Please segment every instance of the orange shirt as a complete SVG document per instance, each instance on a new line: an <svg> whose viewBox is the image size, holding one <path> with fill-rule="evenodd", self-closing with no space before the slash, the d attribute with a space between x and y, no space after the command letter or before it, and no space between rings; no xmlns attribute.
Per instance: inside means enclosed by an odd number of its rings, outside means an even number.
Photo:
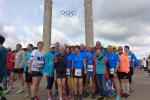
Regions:
<svg viewBox="0 0 150 100"><path fill-rule="evenodd" d="M118 57L120 57L120 61L119 72L123 72L128 73L130 70L130 61L128 55L124 54L122 54Z"/></svg>

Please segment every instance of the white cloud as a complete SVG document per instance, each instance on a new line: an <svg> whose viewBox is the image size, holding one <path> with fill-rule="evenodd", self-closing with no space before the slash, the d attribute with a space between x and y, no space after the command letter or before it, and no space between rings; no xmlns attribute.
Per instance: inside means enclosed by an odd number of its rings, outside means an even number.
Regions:
<svg viewBox="0 0 150 100"><path fill-rule="evenodd" d="M123 45L127 44L130 45L134 52L140 56L145 55L149 52L146 49L150 42L149 40L150 28L149 17L150 19L150 1L148 0L93 0L94 31L95 35L95 41L101 41L104 46L106 46L109 44L116 44ZM20 0L15 0L12 5L8 3L10 2L5 3L5 0L0 0L0 29L4 29L4 30L8 35L7 41L5 44L8 46L12 46L19 42L25 46L29 43L33 43L35 46L37 41L42 40L43 26L42 28L43 14L43 10L44 5L42 0L32 0L31 2L23 1L24 5L19 7ZM84 5L84 0L72 0L72 2L68 2L71 0L53 0L53 13L52 36L52 43L58 41L61 43L67 43L74 44L79 43L84 41ZM77 13L77 15L73 17L65 17L60 14L61 9L66 10L75 10ZM4 8L10 9L9 6L13 9L10 16L5 16L6 12ZM145 52L140 52L141 48L145 50ZM15 13L18 7L20 12Z"/></svg>

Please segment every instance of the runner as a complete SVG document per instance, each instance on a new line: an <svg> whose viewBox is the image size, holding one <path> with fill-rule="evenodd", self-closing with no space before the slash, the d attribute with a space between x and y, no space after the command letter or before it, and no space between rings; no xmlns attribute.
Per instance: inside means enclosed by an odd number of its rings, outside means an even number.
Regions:
<svg viewBox="0 0 150 100"><path fill-rule="evenodd" d="M85 98L89 96L89 93L87 92L86 85L86 75L87 74L83 73L83 97ZM86 52L84 44L80 44L80 52L84 57L86 53Z"/></svg>
<svg viewBox="0 0 150 100"><path fill-rule="evenodd" d="M71 66L72 68L72 62L73 54L71 52L71 48L72 47L68 46L66 48L66 59L67 57L66 64L66 68L67 82L67 89L69 93L69 98L71 98L72 88L74 87L71 87L71 80L70 82L72 73Z"/></svg>
<svg viewBox="0 0 150 100"><path fill-rule="evenodd" d="M87 72L86 77L86 91L89 93L91 90L92 94L91 98L94 99L95 97L95 85L94 72L93 74L94 68L94 52L92 52L92 47L87 46L86 49L85 55L86 65ZM90 86L90 82L92 85L93 86ZM92 80L92 82L89 81Z"/></svg>
<svg viewBox="0 0 150 100"><path fill-rule="evenodd" d="M113 50L112 46L108 46L107 48L108 54L107 52L106 57L108 61L107 62L109 66L108 65L109 69L109 75L110 73L109 78L113 80L115 86L116 94L116 100L120 100L120 84L119 80L117 76L117 73L119 65L120 60L118 55L116 54L118 53L113 52Z"/></svg>
<svg viewBox="0 0 150 100"><path fill-rule="evenodd" d="M147 65L146 58L142 58L144 59L142 61L145 74L147 73Z"/></svg>
<svg viewBox="0 0 150 100"><path fill-rule="evenodd" d="M54 100L54 98L52 96L52 88L54 81L54 57L55 59L54 52L54 48L53 44L50 48L50 49L51 50L46 53L44 58L45 62L45 66L43 70L43 74L46 76L47 82L47 91L48 99L46 100Z"/></svg>
<svg viewBox="0 0 150 100"><path fill-rule="evenodd" d="M60 49L60 44L61 43L57 42L55 44L55 56L59 55L60 54L59 47ZM58 78L54 78L55 80L54 79L55 83L55 96L59 95L58 94L58 90L57 81L56 79ZM54 74L57 74L55 72L54 72ZM55 76L57 75L55 75L53 75Z"/></svg>
<svg viewBox="0 0 150 100"><path fill-rule="evenodd" d="M128 53L130 61L130 69L129 80L130 84L134 84L133 83L132 77L134 73L134 65L133 61L135 61L135 62L138 67L139 68L140 68L140 64L137 58L133 52L129 51L130 49L130 47L129 46L125 46L124 49L126 49Z"/></svg>
<svg viewBox="0 0 150 100"><path fill-rule="evenodd" d="M94 75L96 75L96 79L98 86L98 90L101 95L101 97L96 100L106 100L107 93L106 86L106 75L105 77L106 71L106 66L105 61L106 63L105 59L106 60L102 53L101 49L97 49L96 51L96 55L94 59L94 64L95 62L94 67Z"/></svg>
<svg viewBox="0 0 150 100"><path fill-rule="evenodd" d="M7 50L3 45L5 41L5 39L1 34L0 36L0 85L2 83L4 76L6 73L6 68L7 54ZM6 99L3 94L3 89L1 85L0 87L0 94L1 100L6 100Z"/></svg>
<svg viewBox="0 0 150 100"><path fill-rule="evenodd" d="M128 52L125 47L124 49L125 53L123 53L123 47L121 46L119 46L118 49L120 60L120 64L118 72L118 76L121 82L122 97L123 97L127 98L129 95L129 77L130 65L129 61Z"/></svg>
<svg viewBox="0 0 150 100"><path fill-rule="evenodd" d="M7 89L6 93L10 93L11 92L13 88L13 84L14 80L16 77L20 79L21 83L21 88L16 91L16 95L17 94L21 93L25 91L24 84L24 78L23 74L24 68L23 69L25 57L25 53L22 49L22 45L20 44L16 44L16 49L15 60L15 64L14 68L11 73L10 77L10 81L9 86L10 84L8 91Z"/></svg>
<svg viewBox="0 0 150 100"><path fill-rule="evenodd" d="M31 55L33 49L33 45L32 44L28 44L27 49L28 49L25 55L25 60L24 64L25 62L24 66L25 78L26 86L27 94L23 97L24 99L32 97L31 96L31 89L32 79L32 75L28 72L29 68L29 64Z"/></svg>
<svg viewBox="0 0 150 100"><path fill-rule="evenodd" d="M65 52L65 48L61 47L58 49L60 50L60 54L55 57L55 67L56 77L58 88L59 100L63 100L63 94L65 97L66 93L65 89L66 83L65 85L66 77L66 59Z"/></svg>
<svg viewBox="0 0 150 100"><path fill-rule="evenodd" d="M43 44L44 46L43 41L42 43L41 41L37 43L38 50L37 48L37 50L33 50L31 54L30 62L29 63L29 72L32 76L32 80L31 93L31 100L39 100L39 97L37 95L39 87L42 77L42 71L44 67L44 57Z"/></svg>
<svg viewBox="0 0 150 100"><path fill-rule="evenodd" d="M74 69L74 78L75 84L74 89L75 87L75 93L74 100L78 100L79 97L79 100L82 100L83 86L83 70L85 73L86 69L86 64L84 55L81 53L80 54L80 50L78 46L75 47L75 52L72 64L72 68Z"/></svg>
<svg viewBox="0 0 150 100"><path fill-rule="evenodd" d="M3 80L3 84L4 90L7 90L8 86L8 85L10 74L12 70L14 65L10 60L13 53L11 50L11 48L6 49L8 50L7 56L7 60L6 69L7 69L6 74Z"/></svg>

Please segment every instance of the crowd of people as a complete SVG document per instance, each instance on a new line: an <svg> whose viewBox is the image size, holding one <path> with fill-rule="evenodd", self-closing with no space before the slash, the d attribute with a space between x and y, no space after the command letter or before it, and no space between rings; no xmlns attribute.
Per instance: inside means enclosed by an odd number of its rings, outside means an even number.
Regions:
<svg viewBox="0 0 150 100"><path fill-rule="evenodd" d="M4 94L9 94L15 88L13 82L19 78L21 85L20 89L16 91L17 94L22 93L26 90L26 95L23 97L24 99L31 98L31 100L39 100L38 93L41 80L42 82L42 77L46 76L47 82L47 100L55 100L54 96L58 96L58 100L69 100L73 98L75 100L83 100L83 98L89 97L91 94L91 99L103 100L107 100L107 97L111 97L115 96L117 100L121 100L121 98L127 98L130 94L130 86L133 82L132 78L134 71L135 65L140 67L140 63L133 52L131 51L129 46L121 46L115 47L110 45L106 48L102 48L101 42L97 41L95 47L87 45L82 44L74 46L65 45L61 46L59 42L56 42L53 46L52 44L46 53L43 49L44 44L41 40L37 44L37 49L32 44L28 44L27 49L23 49L21 44L16 44L16 50L12 52L10 48L6 49L3 45L5 38L2 36L0 36L0 83L4 83L0 86L6 91L3 91ZM54 95L52 92L55 91Z"/></svg>

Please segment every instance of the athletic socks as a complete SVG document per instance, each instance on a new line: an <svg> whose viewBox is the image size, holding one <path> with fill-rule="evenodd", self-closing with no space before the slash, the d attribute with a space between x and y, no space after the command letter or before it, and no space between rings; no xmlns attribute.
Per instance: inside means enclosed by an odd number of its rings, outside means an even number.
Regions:
<svg viewBox="0 0 150 100"><path fill-rule="evenodd" d="M123 83L121 83L122 91L124 93L126 93L125 84Z"/></svg>
<svg viewBox="0 0 150 100"><path fill-rule="evenodd" d="M126 93L129 94L129 89L130 91L129 84L130 83L126 83L125 88L126 86Z"/></svg>

